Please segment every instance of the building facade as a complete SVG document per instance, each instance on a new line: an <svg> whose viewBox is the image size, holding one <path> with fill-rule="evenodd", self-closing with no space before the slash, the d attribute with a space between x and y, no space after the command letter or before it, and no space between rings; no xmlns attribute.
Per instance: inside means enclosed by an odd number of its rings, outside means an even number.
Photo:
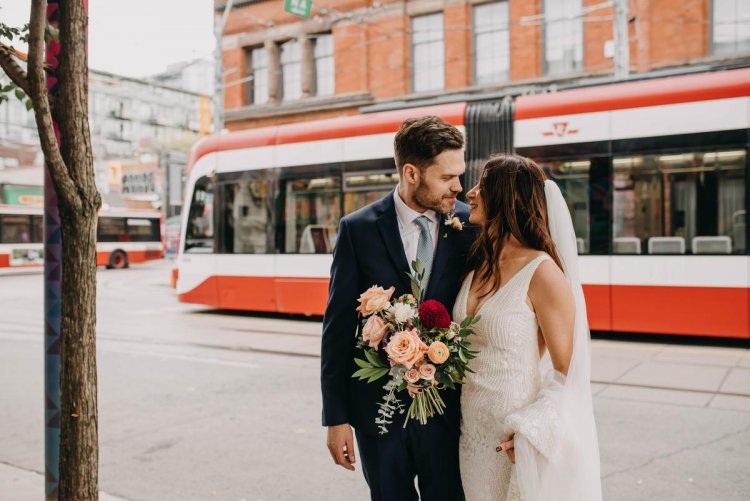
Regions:
<svg viewBox="0 0 750 501"><path fill-rule="evenodd" d="M147 80L137 79L91 70L89 74L89 113L91 138L97 186L108 204L150 208L162 205L162 198L168 195L166 183L170 166L161 164L164 158L173 158L178 151L185 155L197 140L211 131L211 96ZM25 108L24 103L12 96L0 105L0 180L9 185L43 185L43 160L33 113ZM173 83L184 83L192 78L182 78L179 69L192 70L192 64L170 69L169 77ZM212 73L208 70L208 81ZM7 76L0 80L4 84Z"/></svg>
<svg viewBox="0 0 750 501"><path fill-rule="evenodd" d="M283 12L284 0L236 0L223 33L225 127L231 130L352 114L370 110L413 106L455 100L473 100L546 91L589 83L614 81L614 2L603 0L385 0L378 2L359 0L315 0L307 20ZM750 65L750 2L743 0L629 0L626 14L630 79ZM216 0L217 16L223 12L226 1Z"/></svg>

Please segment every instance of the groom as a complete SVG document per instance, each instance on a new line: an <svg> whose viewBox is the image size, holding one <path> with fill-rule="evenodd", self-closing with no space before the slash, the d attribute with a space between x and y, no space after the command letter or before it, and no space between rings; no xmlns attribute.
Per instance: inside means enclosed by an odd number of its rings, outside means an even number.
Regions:
<svg viewBox="0 0 750 501"><path fill-rule="evenodd" d="M354 471L356 456L353 445L352 426L356 431L360 459L373 501L410 501L418 499L414 478L418 479L419 493L424 501L459 501L464 499L458 465L459 395L457 391L442 390L447 408L444 415L431 418L425 426L413 420L403 429L403 415L395 415L387 434L379 435L375 420L384 391L380 382L371 384L351 378L357 368L352 359L363 354L355 349L355 336L359 326L356 310L360 294L374 284L388 288L395 285L394 298L411 292L408 276L411 262L418 257L431 272L425 298L439 300L451 311L463 276L468 249L475 235L473 229L446 225L447 215L452 213L463 222L468 222L468 207L456 199L462 188L459 178L465 171L463 136L460 131L436 116L405 120L396 135L394 145L399 184L395 190L383 198L341 219L332 266L328 301L323 324L321 363L321 379L323 402L323 425L328 427L327 445L335 464ZM398 397L408 407L410 397L404 392Z"/></svg>

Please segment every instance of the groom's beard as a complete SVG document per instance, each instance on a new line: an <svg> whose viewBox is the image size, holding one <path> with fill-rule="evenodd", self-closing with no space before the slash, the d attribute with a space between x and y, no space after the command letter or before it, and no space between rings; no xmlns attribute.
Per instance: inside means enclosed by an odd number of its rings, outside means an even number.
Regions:
<svg viewBox="0 0 750 501"><path fill-rule="evenodd" d="M428 187L421 183L417 187L414 194L414 201L421 207L426 210L432 209L439 214L444 214L452 212L455 208L455 199L448 200L441 195L435 196L430 194Z"/></svg>

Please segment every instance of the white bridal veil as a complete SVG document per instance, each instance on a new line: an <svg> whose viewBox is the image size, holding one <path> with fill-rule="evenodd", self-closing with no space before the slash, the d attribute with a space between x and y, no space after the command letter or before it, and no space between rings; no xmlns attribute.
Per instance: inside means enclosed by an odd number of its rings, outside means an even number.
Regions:
<svg viewBox="0 0 750 501"><path fill-rule="evenodd" d="M551 453L543 455L522 433L515 436L516 469L521 497L525 501L545 501L549 500L574 501L602 500L598 440L594 418L590 382L590 336L582 287L580 283L576 238L568 207L555 181L547 180L545 184L549 230L574 295L576 306L573 353L567 376L553 370L547 354L543 363L543 385L541 398L546 399L554 410L555 445Z"/></svg>

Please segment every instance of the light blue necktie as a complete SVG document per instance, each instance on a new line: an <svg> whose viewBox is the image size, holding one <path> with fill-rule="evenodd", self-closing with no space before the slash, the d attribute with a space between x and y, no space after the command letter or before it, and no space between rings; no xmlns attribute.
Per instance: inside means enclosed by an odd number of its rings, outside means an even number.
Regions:
<svg viewBox="0 0 750 501"><path fill-rule="evenodd" d="M432 238L429 228L429 219L423 215L416 218L414 221L420 228L420 233L418 241L416 257L424 266L425 272L425 276L428 276L432 268L434 254Z"/></svg>

